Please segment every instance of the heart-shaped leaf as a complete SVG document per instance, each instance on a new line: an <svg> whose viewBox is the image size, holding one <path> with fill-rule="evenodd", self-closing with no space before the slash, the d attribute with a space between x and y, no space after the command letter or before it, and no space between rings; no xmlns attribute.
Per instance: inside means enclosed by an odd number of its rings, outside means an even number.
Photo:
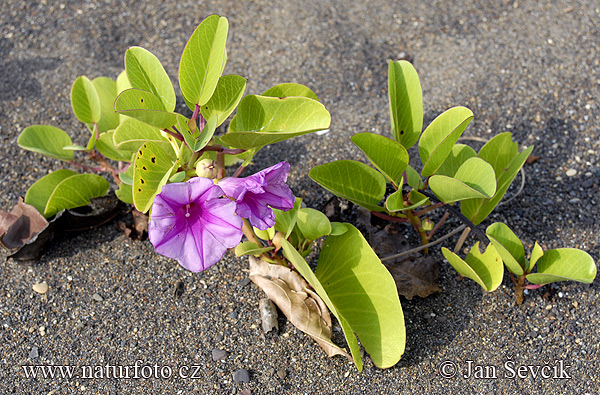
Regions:
<svg viewBox="0 0 600 395"><path fill-rule="evenodd" d="M297 224L298 228L304 237L309 240L315 240L323 236L329 235L332 231L332 227L328 218L321 212L311 208L300 208L297 214Z"/></svg>
<svg viewBox="0 0 600 395"><path fill-rule="evenodd" d="M114 110L114 103L118 93L117 90L117 85L115 81L107 77L99 77L92 80L100 101L101 111L101 115L98 124L98 129L100 133L114 129L119 125L119 114L116 114Z"/></svg>
<svg viewBox="0 0 600 395"><path fill-rule="evenodd" d="M435 173L445 160L452 150L452 148L473 118L473 113L468 108L462 107L453 107L440 115L427 127L423 133L419 142L419 153L421 160L424 165L421 175L427 177Z"/></svg>
<svg viewBox="0 0 600 395"><path fill-rule="evenodd" d="M39 153L59 160L68 161L72 160L74 154L72 150L65 149L64 147L72 145L72 142L67 133L60 129L49 125L34 125L24 129L17 141L18 145L23 149Z"/></svg>
<svg viewBox="0 0 600 395"><path fill-rule="evenodd" d="M181 57L179 69L179 82L185 100L189 104L202 106L209 101L214 92L225 65L226 59L225 48L228 30L228 22L226 18L215 15L211 15L202 21L192 34L185 47Z"/></svg>
<svg viewBox="0 0 600 395"><path fill-rule="evenodd" d="M573 248L561 248L546 251L537 262L537 273L532 273L527 275L527 280L534 284L546 284L559 281L576 281L586 283L592 283L596 275L597 269L594 261L592 257L584 251Z"/></svg>
<svg viewBox="0 0 600 395"><path fill-rule="evenodd" d="M481 158L473 157L466 160L457 171L454 178L442 175L434 175L429 178L429 185L431 189L442 202L446 203L450 203L461 200L476 198L489 198L493 196L496 190L496 185L494 171L491 165L486 162Z"/></svg>
<svg viewBox="0 0 600 395"><path fill-rule="evenodd" d="M501 257L492 244L488 245L486 251L482 254L479 249L479 242L476 242L464 260L443 246L442 251L443 255L459 274L463 276L471 279L478 283L485 291L490 292L494 290L501 284L503 276L504 268Z"/></svg>
<svg viewBox="0 0 600 395"><path fill-rule="evenodd" d="M97 123L99 122L101 115L101 105L99 96L93 83L86 76L81 76L75 80L71 90L71 103L73 111L77 118L77 119L86 124Z"/></svg>
<svg viewBox="0 0 600 395"><path fill-rule="evenodd" d="M294 83L281 83L269 89L262 94L262 96L276 97L280 98L291 97L296 96L309 98L315 100L319 100L316 94L312 90L305 86L300 84Z"/></svg>
<svg viewBox="0 0 600 395"><path fill-rule="evenodd" d="M423 114L422 91L418 75L411 63L402 60L397 62L390 61L388 74L389 102L393 138L407 149L414 145L418 140L422 130L423 122Z"/></svg>
<svg viewBox="0 0 600 395"><path fill-rule="evenodd" d="M523 244L507 225L501 222L496 222L488 227L486 231L486 235L501 257L508 270L518 276L522 276L527 268L525 257Z"/></svg>
<svg viewBox="0 0 600 395"><path fill-rule="evenodd" d="M151 92L162 101L165 111L172 112L175 108L176 102L176 98L174 89L170 79L159 60L152 53L141 47L134 46L129 48L126 52L125 57L125 66L128 78L133 88Z"/></svg>
<svg viewBox="0 0 600 395"><path fill-rule="evenodd" d="M396 186L401 185L403 172L408 164L409 157L405 147L396 141L380 135L372 133L365 132L353 135L351 139L353 143L359 147L367 157L372 164L388 179Z"/></svg>
<svg viewBox="0 0 600 395"><path fill-rule="evenodd" d="M147 212L150 208L153 202L154 196L160 192L170 177L172 172L173 163L160 145L152 141L150 141L143 144L138 151L134 162L133 189L133 200L137 210L143 213Z"/></svg>
<svg viewBox="0 0 600 395"><path fill-rule="evenodd" d="M347 160L341 160L313 167L309 172L309 177L320 185L334 194L350 201L372 211L383 211L379 204L384 196L386 189L386 182L384 177L379 172L365 164L360 162Z"/></svg>
<svg viewBox="0 0 600 395"><path fill-rule="evenodd" d="M220 138L224 143L236 148L248 149L276 143L293 137L329 128L330 122L330 114L320 102L304 97L296 97L280 98L250 95L243 98L238 107L237 112L230 124L228 133Z"/></svg>
<svg viewBox="0 0 600 395"><path fill-rule="evenodd" d="M120 93L115 102L115 109L119 114L123 114L141 121L160 129L168 128L176 123L176 113L166 111L162 100L151 92L133 88L124 91Z"/></svg>
<svg viewBox="0 0 600 395"><path fill-rule="evenodd" d="M83 206L90 204L90 199L97 197L104 196L110 188L109 182L102 177L94 174L75 174L60 181L56 186L50 195L43 213L44 217L49 218L64 209L70 209Z"/></svg>
<svg viewBox="0 0 600 395"><path fill-rule="evenodd" d="M215 116L217 117L216 122L216 127L220 126L235 109L241 100L246 87L246 81L243 77L236 75L226 75L219 78L219 80L213 95L207 103L202 106L200 111L204 118L208 120Z"/></svg>

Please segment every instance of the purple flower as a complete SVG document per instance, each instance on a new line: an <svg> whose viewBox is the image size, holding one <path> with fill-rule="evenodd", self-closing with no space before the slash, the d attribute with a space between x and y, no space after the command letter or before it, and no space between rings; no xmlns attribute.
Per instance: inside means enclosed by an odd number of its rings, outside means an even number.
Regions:
<svg viewBox="0 0 600 395"><path fill-rule="evenodd" d="M210 179L197 177L183 183L174 183L165 185L160 193L155 197L149 225L149 238L158 253L168 257L177 259L182 266L191 271L198 272L208 268L220 260L228 248L232 248L238 245L242 236L242 218L235 214L236 203L226 198L222 198L224 191Z"/></svg>
<svg viewBox="0 0 600 395"><path fill-rule="evenodd" d="M292 209L295 199L291 190L286 183L287 178L290 166L287 162L281 162L277 164L245 178L224 178L218 182L218 186L222 188L226 195L237 200L237 208L236 213L242 217L248 219L252 225L261 230L265 230L273 226L275 222L275 216L271 207L285 211Z"/></svg>

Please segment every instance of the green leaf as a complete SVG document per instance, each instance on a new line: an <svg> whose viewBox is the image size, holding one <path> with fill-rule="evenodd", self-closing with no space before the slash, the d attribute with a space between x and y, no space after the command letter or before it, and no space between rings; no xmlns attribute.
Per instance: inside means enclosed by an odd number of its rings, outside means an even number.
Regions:
<svg viewBox="0 0 600 395"><path fill-rule="evenodd" d="M134 46L129 48L126 52L125 57L125 66L128 78L133 88L151 92L162 101L165 110L169 112L174 111L176 103L176 97L174 89L170 79L159 60L152 53L141 47Z"/></svg>
<svg viewBox="0 0 600 395"><path fill-rule="evenodd" d="M99 139L96 142L96 148L101 154L110 159L118 161L123 161L128 162L131 158L131 152L124 150L120 150L115 147L113 139L114 132L115 131L111 130L100 135Z"/></svg>
<svg viewBox="0 0 600 395"><path fill-rule="evenodd" d="M419 153L421 160L424 165L421 175L427 177L435 173L445 160L452 150L452 148L460 136L473 118L473 113L468 108L462 107L453 107L440 115L427 127L423 133L419 142Z"/></svg>
<svg viewBox="0 0 600 395"><path fill-rule="evenodd" d="M561 248L557 249L548 250L544 255L540 257L537 263L537 273L530 274L526 277L528 281L534 284L546 284L559 281L576 281L586 283L592 283L596 276L597 270L595 263L592 257L584 251L573 248Z"/></svg>
<svg viewBox="0 0 600 395"><path fill-rule="evenodd" d="M470 251L465 260L463 260L457 255L446 248L442 246L442 252L444 256L459 274L463 276L471 279L478 283L485 291L490 292L494 290L501 284L503 276L504 268L501 257L492 244L488 245L487 249L482 255L479 249L479 242L476 242Z"/></svg>
<svg viewBox="0 0 600 395"><path fill-rule="evenodd" d="M114 108L114 103L117 96L117 85L115 81L107 77L99 77L92 80L100 101L101 111L101 115L98 124L98 128L99 132L103 132L114 129L119 125L120 118L118 114L115 113Z"/></svg>
<svg viewBox="0 0 600 395"><path fill-rule="evenodd" d="M275 216L275 229L280 232L284 234L286 239L290 236L296 224L297 220L297 213L300 208L302 203L302 199L296 197L293 208L285 212L281 210L273 208Z"/></svg>
<svg viewBox="0 0 600 395"><path fill-rule="evenodd" d="M61 169L48 174L37 181L28 189L25 197L24 202L33 206L43 215L48 201L57 185L62 181L67 178L77 174L71 170Z"/></svg>
<svg viewBox="0 0 600 395"><path fill-rule="evenodd" d="M73 159L73 151L62 148L73 144L67 133L60 129L49 125L35 125L25 128L18 138L17 143L23 149L35 152L57 159L65 161L69 161Z"/></svg>
<svg viewBox="0 0 600 395"><path fill-rule="evenodd" d="M182 134L187 145L193 152L199 151L209 143L215 132L218 116L215 112L213 115L207 120L203 130L197 129L195 133L192 133L189 127L189 120L185 117L177 113L177 123L179 132Z"/></svg>
<svg viewBox="0 0 600 395"><path fill-rule="evenodd" d="M120 151L128 152L130 156L138 151L140 146L147 141L164 142L168 142L162 135L159 129L137 120L133 118L128 118L123 121L115 131L113 137L114 146Z"/></svg>
<svg viewBox="0 0 600 395"><path fill-rule="evenodd" d="M508 270L518 276L522 276L527 268L525 257L523 244L519 239L505 223L497 222L489 226L486 231L486 235L501 257Z"/></svg>
<svg viewBox="0 0 600 395"><path fill-rule="evenodd" d="M300 208L297 214L297 227L307 240L315 240L323 236L329 235L332 231L332 227L328 218L321 212L311 208Z"/></svg>
<svg viewBox="0 0 600 395"><path fill-rule="evenodd" d="M135 161L135 157L134 155L131 159L131 163L132 162L126 170L127 171L121 172L119 173L119 177L122 183L124 183L132 186L133 184L133 173L134 167L133 162ZM137 155L137 150L136 153Z"/></svg>
<svg viewBox="0 0 600 395"><path fill-rule="evenodd" d="M131 84L127 76L126 70L123 70L118 76L116 80L117 94L117 96L124 91L132 88ZM128 116L122 114L118 114L120 123L129 118ZM114 100L113 102L113 113L114 111Z"/></svg>
<svg viewBox="0 0 600 395"><path fill-rule="evenodd" d="M401 189L388 196L385 203L386 209L390 212L397 212L402 211L413 210L425 204L429 204L429 198L415 190L410 191L409 197L411 204L405 207L404 196Z"/></svg>
<svg viewBox="0 0 600 395"><path fill-rule="evenodd" d="M512 141L512 134L508 132L504 132L495 136L484 145L480 150L478 156L491 164L494 169L497 181L498 180L509 164L519 153L518 143Z"/></svg>
<svg viewBox="0 0 600 395"><path fill-rule="evenodd" d="M422 91L418 75L412 64L406 61L400 61L396 62L390 61L389 63L388 84L389 92L389 104L392 128L392 134L395 140L402 144L407 149L414 145L418 140L422 130L423 122L423 114Z"/></svg>
<svg viewBox="0 0 600 395"><path fill-rule="evenodd" d="M424 186L423 180L417 171L409 165L406 168L406 183L412 188L416 190L421 190Z"/></svg>
<svg viewBox="0 0 600 395"><path fill-rule="evenodd" d="M162 129L167 128L175 124L176 120L176 113L166 111L161 99L151 92L133 88L124 91L120 93L115 102L115 109L119 114L123 114L139 120L157 128Z"/></svg>
<svg viewBox="0 0 600 395"><path fill-rule="evenodd" d="M405 345L405 331L403 314L394 280L357 229L349 224L343 224L346 228L346 232L339 236L331 236L326 239L318 262L316 275L312 271L304 259L286 240L282 241L284 255L315 290L340 323L358 370L362 371L362 361L355 333L376 365L381 368L390 367L397 363L403 353Z"/></svg>
<svg viewBox="0 0 600 395"><path fill-rule="evenodd" d="M476 225L482 222L494 209L498 205L514 179L533 149L533 146L531 146L512 159L512 160L506 168L504 168L499 177L497 175L497 187L494 196L490 199L476 199L466 200L461 202L461 212Z"/></svg>
<svg viewBox="0 0 600 395"><path fill-rule="evenodd" d="M332 229L331 234L331 236L339 236L347 232L348 231L348 227L343 223L337 222L331 222Z"/></svg>
<svg viewBox="0 0 600 395"><path fill-rule="evenodd" d="M466 160L455 174L454 178L442 175L432 175L429 180L429 185L431 189L442 202L446 203L450 203L461 200L476 198L489 198L493 196L496 190L496 185L494 171L491 165L479 158L475 157Z"/></svg>
<svg viewBox="0 0 600 395"><path fill-rule="evenodd" d="M115 192L117 198L125 203L134 205L133 204L133 186L125 183L121 183L118 188Z"/></svg>
<svg viewBox="0 0 600 395"><path fill-rule="evenodd" d="M365 164L356 161L346 160L341 160L313 167L309 172L309 177L323 187L332 193L348 200L372 211L383 211L379 204L384 196L386 189L386 180L379 172Z"/></svg>
<svg viewBox="0 0 600 395"><path fill-rule="evenodd" d="M380 135L372 133L365 132L353 135L351 139L353 143L359 147L367 157L372 164L387 178L396 186L401 185L403 172L408 164L409 158L406 148L396 141Z"/></svg>
<svg viewBox="0 0 600 395"><path fill-rule="evenodd" d="M257 237L258 236L260 239L265 240L271 240L273 239L275 235L275 231L274 227L268 228L264 230L261 230L253 226L253 230Z"/></svg>
<svg viewBox="0 0 600 395"><path fill-rule="evenodd" d="M74 144L70 144L72 145L69 145L62 147L64 150L71 151L85 151L88 149L85 147L80 145Z"/></svg>
<svg viewBox="0 0 600 395"><path fill-rule="evenodd" d="M300 84L294 83L281 83L269 89L262 94L262 96L276 97L281 98L298 96L296 97L304 97L309 98L315 100L319 100L316 94L312 90L305 86Z"/></svg>
<svg viewBox="0 0 600 395"><path fill-rule="evenodd" d="M216 115L216 127L220 126L235 109L242 97L246 87L246 79L237 75L226 75L219 78L219 80L213 95L208 102L201 106L200 112L203 116L207 120Z"/></svg>
<svg viewBox="0 0 600 395"><path fill-rule="evenodd" d="M455 144L452 148L451 152L436 172L436 175L444 175L450 177L454 177L456 173L463 163L468 159L477 156L477 153L469 146L462 144Z"/></svg>
<svg viewBox="0 0 600 395"><path fill-rule="evenodd" d="M530 260L527 270L527 272L532 272L533 268L539 259L540 258L544 255L544 252L542 248L538 243L537 241L536 241L533 248L531 253Z"/></svg>
<svg viewBox="0 0 600 395"><path fill-rule="evenodd" d="M329 128L330 122L330 114L320 102L308 98L298 97L279 98L250 95L243 98L238 107L237 112L230 124L228 133L220 138L224 143L236 148L248 149L276 143L293 137Z"/></svg>
<svg viewBox="0 0 600 395"><path fill-rule="evenodd" d="M79 121L88 124L99 122L101 115L101 104L99 96L93 83L86 76L81 76L75 80L71 90L71 103L74 113Z"/></svg>
<svg viewBox="0 0 600 395"><path fill-rule="evenodd" d="M138 151L134 164L133 187L133 198L136 209L144 213L148 211L153 202L154 196L160 192L163 186L171 176L173 163L158 143L150 141L143 144Z"/></svg>
<svg viewBox="0 0 600 395"><path fill-rule="evenodd" d="M214 92L225 65L226 57L225 48L228 30L228 22L226 18L215 15L211 15L204 20L195 30L186 45L181 57L179 71L179 82L185 100L189 103L201 106L208 102Z"/></svg>
<svg viewBox="0 0 600 395"><path fill-rule="evenodd" d="M69 209L84 206L90 204L90 199L92 198L104 196L110 188L109 182L102 177L94 174L76 174L62 180L57 184L49 198L43 214L47 219L64 209Z"/></svg>
<svg viewBox="0 0 600 395"><path fill-rule="evenodd" d="M274 249L274 247L261 247L254 243L249 241L244 241L246 242L242 242L236 246L235 251L236 256L239 257L246 255L252 255L257 256L263 253Z"/></svg>
<svg viewBox="0 0 600 395"><path fill-rule="evenodd" d="M177 172L170 177L168 181L171 183L176 183L183 182L185 179L186 175L185 171L179 171L181 172Z"/></svg>

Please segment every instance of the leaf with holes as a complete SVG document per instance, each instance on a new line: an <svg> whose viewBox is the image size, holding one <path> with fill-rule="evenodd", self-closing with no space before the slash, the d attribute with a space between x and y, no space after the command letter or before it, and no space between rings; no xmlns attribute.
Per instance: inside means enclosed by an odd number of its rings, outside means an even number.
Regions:
<svg viewBox="0 0 600 395"><path fill-rule="evenodd" d="M36 125L25 128L18 138L17 143L23 149L39 153L59 160L68 161L72 160L74 154L72 150L63 148L72 145L72 141L66 132L58 128L47 125Z"/></svg>
<svg viewBox="0 0 600 395"><path fill-rule="evenodd" d="M228 22L226 18L215 15L211 15L202 21L187 42L181 57L179 69L179 80L182 93L187 103L201 106L208 102L213 95L226 62L226 53L225 48L228 30Z"/></svg>
<svg viewBox="0 0 600 395"><path fill-rule="evenodd" d="M423 114L422 91L418 75L411 63L402 60L397 62L390 61L388 73L389 103L393 138L407 149L414 145L418 140L422 130L423 122Z"/></svg>
<svg viewBox="0 0 600 395"><path fill-rule="evenodd" d="M501 257L492 244L488 245L486 251L482 254L479 249L479 242L476 242L464 260L457 255L446 248L442 246L442 252L444 256L448 261L460 275L470 278L479 284L486 292L490 292L494 290L501 284L504 271L503 263Z"/></svg>
<svg viewBox="0 0 600 395"><path fill-rule="evenodd" d="M596 265L592 257L584 251L573 248L561 248L546 251L537 261L537 273L532 273L527 275L527 280L534 284L546 284L561 281L576 281L584 283L591 283L596 276L597 270Z"/></svg>
<svg viewBox="0 0 600 395"><path fill-rule="evenodd" d="M494 171L491 165L479 158L475 157L466 160L457 171L454 177L450 177L442 175L432 175L429 180L429 185L431 189L442 202L446 203L450 203L461 200L476 198L489 198L495 194L496 186Z"/></svg>
<svg viewBox="0 0 600 395"><path fill-rule="evenodd" d="M401 185L403 172L408 164L409 158L406 148L396 141L374 133L363 132L353 135L351 139L353 143L359 147L367 157L372 164L389 180L396 186Z"/></svg>
<svg viewBox="0 0 600 395"><path fill-rule="evenodd" d="M453 107L440 115L427 127L423 133L419 142L419 153L421 160L424 165L421 175L427 177L435 173L451 152L454 145L473 118L473 113L468 108L462 107Z"/></svg>
<svg viewBox="0 0 600 395"><path fill-rule="evenodd" d="M341 160L313 167L309 172L309 177L323 187L338 196L344 198L372 211L381 211L385 210L379 204L383 198L386 190L386 180L379 172L365 164L360 162L347 160Z"/></svg>
<svg viewBox="0 0 600 395"><path fill-rule="evenodd" d="M236 114L230 124L228 133L221 137L221 141L235 148L248 149L276 143L293 137L329 128L330 122L330 114L320 102L304 97L296 97L280 98L250 95L243 98L238 106Z"/></svg>
<svg viewBox="0 0 600 395"><path fill-rule="evenodd" d="M73 111L77 118L77 119L86 124L97 123L99 122L101 115L101 102L93 83L86 76L81 76L75 80L71 90L71 103Z"/></svg>
<svg viewBox="0 0 600 395"><path fill-rule="evenodd" d="M143 213L147 212L151 206L155 195L160 192L172 174L174 163L168 159L168 156L160 145L154 142L150 141L143 144L137 152L134 164L133 185L133 199L136 209Z"/></svg>
<svg viewBox="0 0 600 395"><path fill-rule="evenodd" d="M133 88L124 91L120 93L115 102L115 109L119 114L123 114L139 120L157 128L162 129L167 128L175 124L176 120L176 113L166 111L163 103L160 98L155 95L151 92Z"/></svg>
<svg viewBox="0 0 600 395"><path fill-rule="evenodd" d="M165 110L169 112L174 111L176 103L176 97L174 89L170 79L159 60L149 51L141 47L134 46L129 48L126 52L125 57L125 66L128 78L133 88L151 92L162 101Z"/></svg>

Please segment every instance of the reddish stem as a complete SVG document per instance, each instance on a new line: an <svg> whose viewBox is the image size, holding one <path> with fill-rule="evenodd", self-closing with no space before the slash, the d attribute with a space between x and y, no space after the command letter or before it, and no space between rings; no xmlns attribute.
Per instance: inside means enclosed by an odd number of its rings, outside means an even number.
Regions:
<svg viewBox="0 0 600 395"><path fill-rule="evenodd" d="M407 219L409 218L404 218L392 216L382 213L381 212L371 211L371 214L383 219L387 220L391 222L399 222L406 223L411 221Z"/></svg>

